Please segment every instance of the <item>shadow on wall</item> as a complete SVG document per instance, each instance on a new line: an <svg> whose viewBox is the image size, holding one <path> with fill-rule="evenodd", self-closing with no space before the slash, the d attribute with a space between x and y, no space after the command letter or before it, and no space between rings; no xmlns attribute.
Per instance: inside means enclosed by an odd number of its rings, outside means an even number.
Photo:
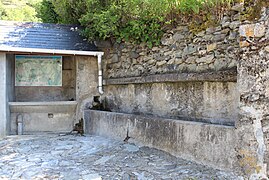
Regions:
<svg viewBox="0 0 269 180"><path fill-rule="evenodd" d="M93 99L92 106L88 109L95 110L106 111L111 112L111 111L107 105L108 104L107 102L107 98L104 98L102 101L100 96L94 96Z"/></svg>

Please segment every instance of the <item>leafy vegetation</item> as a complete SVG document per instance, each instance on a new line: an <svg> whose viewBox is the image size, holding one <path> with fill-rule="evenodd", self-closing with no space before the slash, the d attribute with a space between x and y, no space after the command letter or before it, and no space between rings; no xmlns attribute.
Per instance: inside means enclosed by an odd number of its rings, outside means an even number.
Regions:
<svg viewBox="0 0 269 180"><path fill-rule="evenodd" d="M55 11L54 5L53 5L51 1L47 0L44 0L38 4L37 9L37 17L43 21L41 22L48 23L58 23L58 15Z"/></svg>
<svg viewBox="0 0 269 180"><path fill-rule="evenodd" d="M145 42L150 46L158 44L163 33L166 29L184 20L195 19L199 19L198 27L201 20L204 21L210 19L209 13L216 16L223 12L223 7L229 6L233 0L86 0L51 0L50 4L44 4L44 2L50 2L50 0L43 0L42 4L46 5L49 10L42 12L40 16L43 21L47 22L41 17L46 17L45 14L55 17L55 12L58 16L56 20L60 23L78 23L86 28L83 33L89 40L98 39L104 39L113 38L119 41L127 41L137 43ZM51 22L55 22L55 18L51 18ZM52 3L54 7L50 7ZM203 17L201 19L201 13Z"/></svg>
<svg viewBox="0 0 269 180"><path fill-rule="evenodd" d="M82 15L79 21L85 28L84 34L91 40L98 38L100 39L115 38L119 41L140 42L146 42L150 46L153 44L158 44L160 38L163 32L162 27L165 21L165 12L161 11L163 4L163 0L156 0L142 1L138 0L130 1L126 0L118 1L112 1L100 2L96 0L92 0L91 2L86 4L87 9L86 13ZM155 6L151 6L154 4L155 2Z"/></svg>
<svg viewBox="0 0 269 180"><path fill-rule="evenodd" d="M1 0L0 3L0 19L3 20L23 21L39 21L39 20L36 15L37 15L36 9L40 0Z"/></svg>
<svg viewBox="0 0 269 180"><path fill-rule="evenodd" d="M245 0L244 2L245 10L246 11L242 12L242 20L246 20L253 21L259 19L261 14L262 8L263 7L269 7L269 1L267 0L255 0L257 1L249 0Z"/></svg>
<svg viewBox="0 0 269 180"><path fill-rule="evenodd" d="M49 23L80 24L85 28L82 34L86 36L89 40L102 39L107 39L112 38L118 41L127 41L135 43L145 43L149 46L158 45L164 31L181 22L193 21L195 26L203 27L209 24L215 24L216 17L212 22L211 16L215 17L222 13L226 7L227 7L231 4L233 0L4 0L4 11L2 12L0 2L0 16L2 14L1 19L23 21L36 21L40 20L43 22ZM15 4L16 4L16 8L9 8ZM207 23L202 24L205 20Z"/></svg>
<svg viewBox="0 0 269 180"><path fill-rule="evenodd" d="M3 4L0 0L0 18L1 18L4 11Z"/></svg>

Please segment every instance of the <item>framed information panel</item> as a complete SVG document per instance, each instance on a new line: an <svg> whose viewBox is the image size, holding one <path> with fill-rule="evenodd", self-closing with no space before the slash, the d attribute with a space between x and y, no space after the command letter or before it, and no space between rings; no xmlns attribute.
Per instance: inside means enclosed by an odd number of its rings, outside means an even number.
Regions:
<svg viewBox="0 0 269 180"><path fill-rule="evenodd" d="M15 86L62 86L62 56L32 56L19 55L15 56Z"/></svg>

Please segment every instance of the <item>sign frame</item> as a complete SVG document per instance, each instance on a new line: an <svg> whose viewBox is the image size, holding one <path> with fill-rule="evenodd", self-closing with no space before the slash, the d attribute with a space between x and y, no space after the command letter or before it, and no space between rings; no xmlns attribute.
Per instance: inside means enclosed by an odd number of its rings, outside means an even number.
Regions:
<svg viewBox="0 0 269 180"><path fill-rule="evenodd" d="M63 64L63 60L62 56L52 56L34 55L15 55L15 87L62 87L63 81L63 69L62 71ZM42 83L35 80L38 79L38 75L35 77L36 79L34 79L34 77L32 82L18 82L17 75L17 62L21 59L23 60L28 59L33 59L34 61L58 61L57 64L60 63L59 65L60 69L59 67L60 72L58 74L60 75L59 80L60 82L55 84L55 83L50 84L50 77L47 82L48 83ZM42 66L42 63L40 62L40 66Z"/></svg>

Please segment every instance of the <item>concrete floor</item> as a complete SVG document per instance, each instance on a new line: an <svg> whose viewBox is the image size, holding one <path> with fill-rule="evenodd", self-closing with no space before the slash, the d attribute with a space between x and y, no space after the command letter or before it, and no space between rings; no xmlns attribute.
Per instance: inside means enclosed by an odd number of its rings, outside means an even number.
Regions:
<svg viewBox="0 0 269 180"><path fill-rule="evenodd" d="M13 136L8 137L0 141L0 179L60 179L73 180L84 179L88 180L111 179L116 179L131 180L136 179L140 180L145 179L181 179L186 180L207 179L244 179L231 173L217 170L172 156L162 151L146 147L138 147L133 144L126 144L126 143L100 137L92 136L79 136L67 135L47 134L45 135L35 135Z"/></svg>

